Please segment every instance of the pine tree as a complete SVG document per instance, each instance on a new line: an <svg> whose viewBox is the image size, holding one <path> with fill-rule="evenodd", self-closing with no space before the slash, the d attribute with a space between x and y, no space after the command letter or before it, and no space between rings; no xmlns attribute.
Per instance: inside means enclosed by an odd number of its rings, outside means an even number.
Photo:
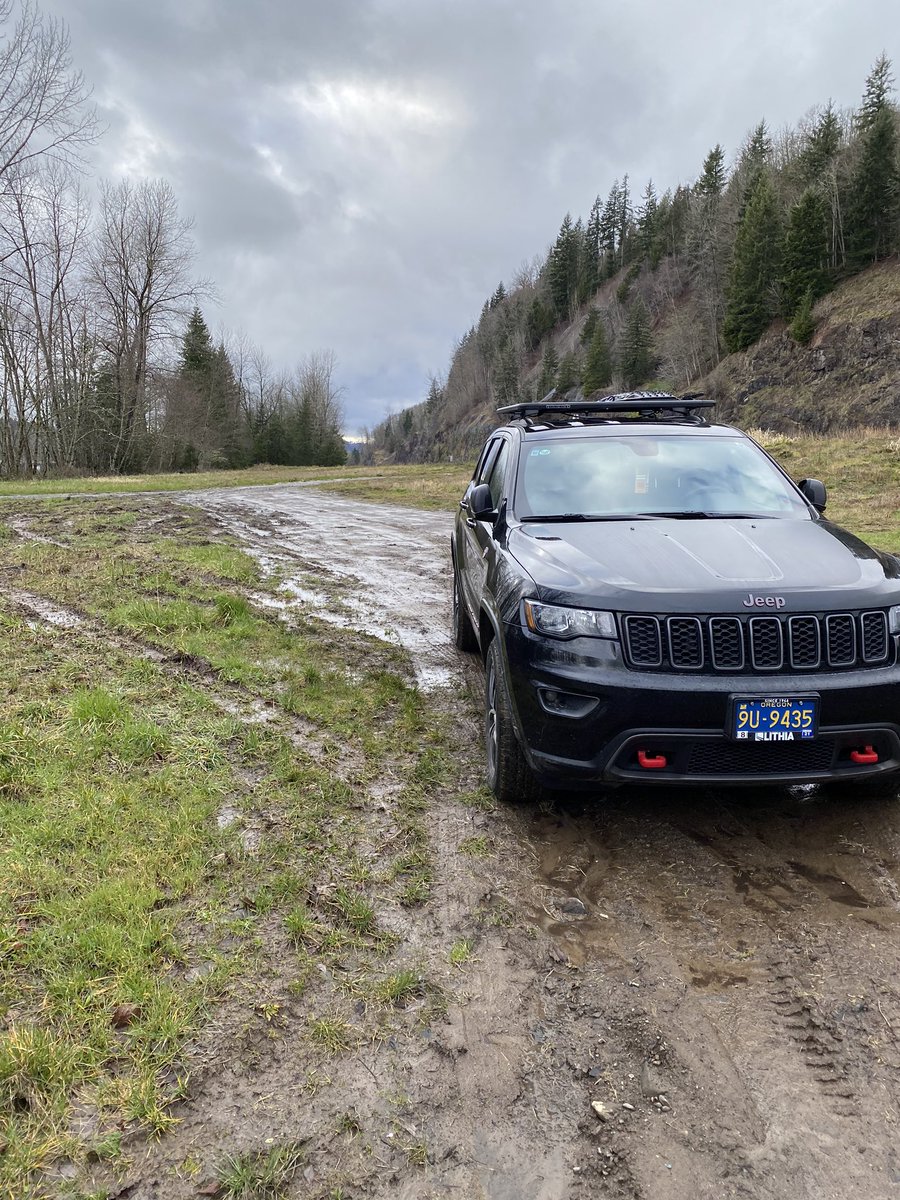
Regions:
<svg viewBox="0 0 900 1200"><path fill-rule="evenodd" d="M508 335L503 341L498 351L493 372L494 395L499 404L513 404L519 399L519 365L514 342Z"/></svg>
<svg viewBox="0 0 900 1200"><path fill-rule="evenodd" d="M180 373L182 378L197 386L204 386L207 382L213 366L214 352L208 327L199 308L195 307L188 323L182 342L182 350Z"/></svg>
<svg viewBox="0 0 900 1200"><path fill-rule="evenodd" d="M598 313L585 359L582 381L582 389L585 396L607 387L612 380L612 362L609 344L604 323L597 310L591 310Z"/></svg>
<svg viewBox="0 0 900 1200"><path fill-rule="evenodd" d="M596 306L592 306L588 312L579 337L579 342L582 347L589 345L593 337L598 322L600 318L600 311Z"/></svg>
<svg viewBox="0 0 900 1200"><path fill-rule="evenodd" d="M733 259L730 273L723 333L727 347L732 352L745 349L759 338L770 322L777 309L776 282L780 276L781 260L781 235L778 202L768 173L762 172L749 199L735 238Z"/></svg>
<svg viewBox="0 0 900 1200"><path fill-rule="evenodd" d="M653 270L658 264L661 256L658 241L658 231L657 224L659 207L652 179L648 181L643 195L642 202L637 214L638 240L641 257L649 263Z"/></svg>
<svg viewBox="0 0 900 1200"><path fill-rule="evenodd" d="M790 332L795 341L802 345L809 342L815 331L815 321L812 314L813 306L813 293L809 287L804 294L798 306L790 326Z"/></svg>
<svg viewBox="0 0 900 1200"><path fill-rule="evenodd" d="M566 214L555 243L550 253L548 268L550 294L558 322L568 318L572 299L575 295L578 269L578 255L581 238L580 230L573 224L570 214Z"/></svg>
<svg viewBox="0 0 900 1200"><path fill-rule="evenodd" d="M828 257L827 219L825 204L820 194L813 189L807 189L791 210L784 242L782 273L782 285L785 316L790 320L808 291L813 302L826 292L828 284L826 265Z"/></svg>
<svg viewBox="0 0 900 1200"><path fill-rule="evenodd" d="M443 405L443 391L436 377L432 376L430 379L429 389L426 398L426 410L430 418L433 418Z"/></svg>
<svg viewBox="0 0 900 1200"><path fill-rule="evenodd" d="M559 365L559 359L556 349L551 341L546 347L541 362L541 370L538 380L537 399L541 399L552 389L556 386L556 378Z"/></svg>
<svg viewBox="0 0 900 1200"><path fill-rule="evenodd" d="M625 386L630 389L637 388L651 376L655 363L652 348L652 339L649 314L642 300L639 296L631 306L623 336L620 354L620 367Z"/></svg>
<svg viewBox="0 0 900 1200"><path fill-rule="evenodd" d="M600 236L601 201L598 194L593 203L585 230L579 272L579 299L582 303L595 293L601 281L600 263L601 259Z"/></svg>
<svg viewBox="0 0 900 1200"><path fill-rule="evenodd" d="M709 152L704 162L701 175L696 184L695 189L701 196L720 196L724 189L726 181L725 162L725 151L719 143Z"/></svg>
<svg viewBox="0 0 900 1200"><path fill-rule="evenodd" d="M856 126L861 133L865 133L871 129L882 112L890 106L890 96L893 90L892 64L883 51L867 77L863 98L856 118Z"/></svg>
<svg viewBox="0 0 900 1200"><path fill-rule="evenodd" d="M897 131L895 114L892 106L888 105L880 110L862 137L861 153L851 182L847 221L849 257L851 264L859 269L894 252L898 245L898 224L900 220L900 176L897 164Z"/></svg>
<svg viewBox="0 0 900 1200"><path fill-rule="evenodd" d="M800 154L797 165L802 180L808 184L817 184L825 178L832 167L843 142L843 132L839 117L834 108L833 103L830 99L827 106L820 114L813 128L808 135L806 143Z"/></svg>
<svg viewBox="0 0 900 1200"><path fill-rule="evenodd" d="M524 333L526 345L529 350L535 351L549 332L553 329L555 323L553 309L539 296L535 296L526 312Z"/></svg>
<svg viewBox="0 0 900 1200"><path fill-rule="evenodd" d="M568 351L561 359L557 373L555 385L559 393L564 393L575 387L579 381L579 371L577 359L574 351Z"/></svg>
<svg viewBox="0 0 900 1200"><path fill-rule="evenodd" d="M617 245L617 237L619 226L619 183L617 179L613 184L599 216L599 243L601 258L601 277L610 278L616 272Z"/></svg>

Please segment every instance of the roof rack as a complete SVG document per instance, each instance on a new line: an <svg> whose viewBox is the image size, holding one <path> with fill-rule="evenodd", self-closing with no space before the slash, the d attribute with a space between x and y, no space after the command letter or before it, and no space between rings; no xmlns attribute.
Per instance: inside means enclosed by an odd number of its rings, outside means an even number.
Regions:
<svg viewBox="0 0 900 1200"><path fill-rule="evenodd" d="M705 419L697 414L697 410L713 408L716 402L702 398L703 393L691 393L678 397L666 392L629 392L612 394L592 400L581 399L562 401L553 400L557 389L553 389L539 402L522 402L498 408L497 413L513 419L522 419L529 426L535 424L538 417L568 417L570 423L618 421L621 414L635 414L631 419L662 421L668 420L683 421L694 424L705 424Z"/></svg>

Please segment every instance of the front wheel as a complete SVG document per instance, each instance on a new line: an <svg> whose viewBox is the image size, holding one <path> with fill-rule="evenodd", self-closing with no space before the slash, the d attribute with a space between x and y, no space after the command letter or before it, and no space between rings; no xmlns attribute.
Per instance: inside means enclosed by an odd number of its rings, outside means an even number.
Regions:
<svg viewBox="0 0 900 1200"><path fill-rule="evenodd" d="M494 637L489 646L486 661L485 700L485 736L487 763L487 782L497 799L505 803L517 803L533 801L539 797L541 789L527 763L515 733L510 696L504 672L498 639Z"/></svg>

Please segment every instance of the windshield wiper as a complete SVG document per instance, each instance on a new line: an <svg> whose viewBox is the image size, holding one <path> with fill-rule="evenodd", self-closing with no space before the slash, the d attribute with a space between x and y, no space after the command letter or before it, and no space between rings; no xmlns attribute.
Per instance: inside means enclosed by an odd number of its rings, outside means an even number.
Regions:
<svg viewBox="0 0 900 1200"><path fill-rule="evenodd" d="M648 518L693 519L767 519L765 514L738 512L724 512L701 510L677 510L673 511L665 511L645 512L635 515L639 517Z"/></svg>
<svg viewBox="0 0 900 1200"><path fill-rule="evenodd" d="M650 519L659 514L631 514L627 513L603 514L565 513L565 514L533 515L520 517L522 523L530 522L539 523L562 522L593 522L639 520Z"/></svg>

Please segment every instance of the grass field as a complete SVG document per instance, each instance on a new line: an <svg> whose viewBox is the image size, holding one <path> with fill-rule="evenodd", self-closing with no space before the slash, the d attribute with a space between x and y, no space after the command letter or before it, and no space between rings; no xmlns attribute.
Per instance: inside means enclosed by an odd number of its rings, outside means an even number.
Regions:
<svg viewBox="0 0 900 1200"><path fill-rule="evenodd" d="M308 1006L308 1038L324 1052L371 1036L409 991L422 994L428 980L376 914L418 906L429 897L433 867L422 813L425 791L440 784L446 765L445 728L413 686L405 655L393 646L308 619L292 629L248 602L247 591L266 591L254 561L235 547L211 541L205 517L162 498L6 502L0 527L0 1198L83 1195L45 1174L53 1164L123 1159L133 1132L163 1133L172 1126L171 1105L191 1088L184 1049L219 1000L276 951L291 995ZM376 812L391 832L374 831L367 790L387 775L393 783ZM247 1016L266 1032L279 1013L278 1002L256 1011L251 999ZM343 990L324 982L337 961L349 986Z"/></svg>

